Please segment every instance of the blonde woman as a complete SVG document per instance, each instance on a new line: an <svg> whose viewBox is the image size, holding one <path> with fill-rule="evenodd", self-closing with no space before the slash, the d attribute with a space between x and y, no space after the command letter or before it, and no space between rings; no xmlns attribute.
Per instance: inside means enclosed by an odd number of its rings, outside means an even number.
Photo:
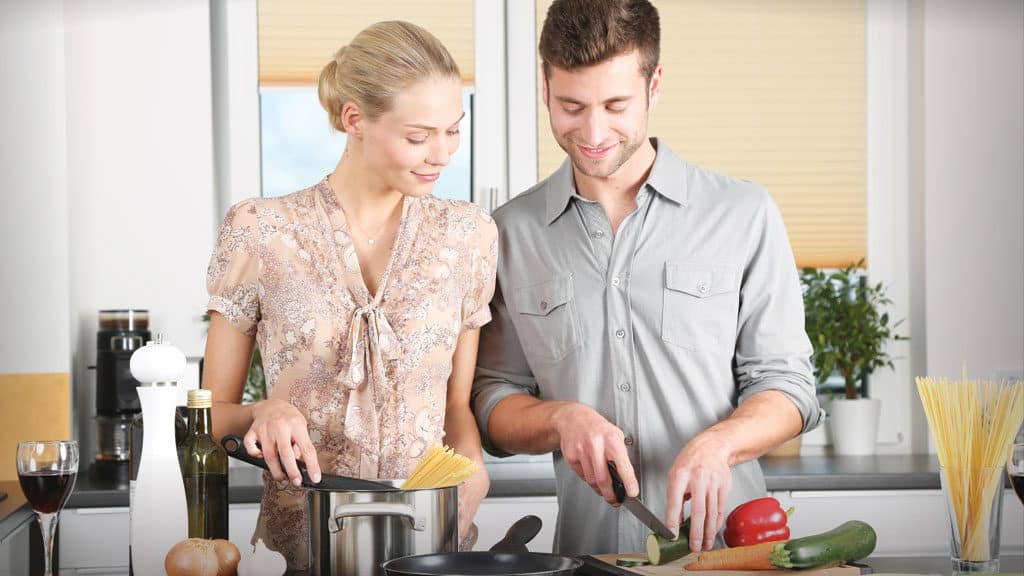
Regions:
<svg viewBox="0 0 1024 576"><path fill-rule="evenodd" d="M318 96L334 128L347 134L347 145L333 172L312 187L277 199L248 199L229 209L207 272L211 321L205 359L204 386L213 390L215 434L243 434L247 451L268 462L257 535L286 557L290 571L305 569L307 517L296 460L304 460L315 482L324 473L370 478L405 478L430 445L443 442L482 465L459 489L460 539L464 537L489 483L482 461L479 433L468 404L481 326L489 321L497 255L496 228L490 217L474 204L432 198L431 189L460 143L459 125L463 115L459 70L446 48L427 31L408 22L379 22L362 31L323 68ZM267 379L268 399L244 406L240 401L253 342L258 342Z"/></svg>

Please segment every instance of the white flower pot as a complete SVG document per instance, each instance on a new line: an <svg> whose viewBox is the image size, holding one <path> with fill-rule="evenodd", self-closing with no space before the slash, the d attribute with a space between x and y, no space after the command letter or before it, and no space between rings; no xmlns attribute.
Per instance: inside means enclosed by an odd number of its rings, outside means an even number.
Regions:
<svg viewBox="0 0 1024 576"><path fill-rule="evenodd" d="M832 433L833 450L836 455L871 455L875 453L880 409L880 400L871 398L862 398L853 400L838 398L831 401L829 421Z"/></svg>

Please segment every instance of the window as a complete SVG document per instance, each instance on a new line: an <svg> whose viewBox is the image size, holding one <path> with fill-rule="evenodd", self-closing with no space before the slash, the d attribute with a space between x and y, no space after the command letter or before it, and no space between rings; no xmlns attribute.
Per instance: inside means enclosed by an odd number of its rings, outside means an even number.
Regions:
<svg viewBox="0 0 1024 576"><path fill-rule="evenodd" d="M865 14L864 0L774 0L770 2L755 0L653 0L661 19L661 60L666 72L660 101L651 115L648 133L663 139L686 160L738 177L754 180L767 189L783 213L798 266L843 267L867 255ZM551 136L544 103L537 101L538 177L544 178L562 163L564 154ZM536 0L537 37L551 0Z"/></svg>
<svg viewBox="0 0 1024 576"><path fill-rule="evenodd" d="M459 65L463 82L463 105L467 115L461 123L462 143L433 190L437 197L472 200L472 162L474 51L474 0L436 0L430 3L407 0L368 3L349 0L259 0L258 19L262 196L279 196L313 185L333 170L344 149L346 136L334 130L318 100L316 84L321 70L338 48L371 23L394 18L396 14L431 31L445 44Z"/></svg>
<svg viewBox="0 0 1024 576"><path fill-rule="evenodd" d="M318 182L333 170L344 149L347 136L331 128L326 114L319 102L316 88L308 86L260 86L261 143L261 167L264 197L275 197L306 188ZM466 137L435 185L432 194L442 198L471 201L471 147ZM463 105L466 115L461 124L463 134L471 134L472 118L472 88L463 88Z"/></svg>

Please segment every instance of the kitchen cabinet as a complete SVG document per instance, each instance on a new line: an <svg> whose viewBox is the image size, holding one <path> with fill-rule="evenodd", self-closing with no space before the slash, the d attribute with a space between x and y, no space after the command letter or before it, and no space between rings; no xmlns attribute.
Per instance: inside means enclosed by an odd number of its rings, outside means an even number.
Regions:
<svg viewBox="0 0 1024 576"><path fill-rule="evenodd" d="M31 528L35 520L35 515L28 515L22 523L16 527L6 536L0 539L0 576L20 576L30 573L30 551L36 550L31 545L32 532Z"/></svg>
<svg viewBox="0 0 1024 576"><path fill-rule="evenodd" d="M61 570L73 570L82 574L96 574L111 573L127 569L128 565L129 521L129 509L125 507L107 508L76 508L66 509L62 512L60 521L59 560ZM229 539L242 550L247 546L255 529L259 508L259 503L231 504L229 511ZM12 574L23 574L27 572L12 572Z"/></svg>
<svg viewBox="0 0 1024 576"><path fill-rule="evenodd" d="M950 554L950 528L944 496L940 490L852 490L848 491L777 491L770 494L781 502L783 508L794 507L796 511L788 518L792 534L796 537L830 530L846 520L857 519L867 522L877 531L878 539L874 556L940 556ZM1000 554L1017 555L1024 553L1024 519L1020 503L1012 491L1005 491L1003 501Z"/></svg>

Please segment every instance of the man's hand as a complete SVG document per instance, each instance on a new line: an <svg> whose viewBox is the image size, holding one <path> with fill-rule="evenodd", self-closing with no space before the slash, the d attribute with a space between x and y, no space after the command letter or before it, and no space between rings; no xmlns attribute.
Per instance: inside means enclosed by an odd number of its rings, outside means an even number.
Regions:
<svg viewBox="0 0 1024 576"><path fill-rule="evenodd" d="M628 496L635 497L640 493L634 471L626 451L623 432L592 408L583 404L568 403L558 411L554 418L563 457L576 473L597 493L614 506L618 505L612 487L607 462L614 461Z"/></svg>
<svg viewBox="0 0 1024 576"><path fill-rule="evenodd" d="M675 460L669 472L666 525L671 531L678 532L686 499L691 501L690 512L691 524L689 538L691 550L695 552L713 547L716 534L724 524L727 498L732 486L732 477L729 462L730 446L713 432L704 432L686 444Z"/></svg>

